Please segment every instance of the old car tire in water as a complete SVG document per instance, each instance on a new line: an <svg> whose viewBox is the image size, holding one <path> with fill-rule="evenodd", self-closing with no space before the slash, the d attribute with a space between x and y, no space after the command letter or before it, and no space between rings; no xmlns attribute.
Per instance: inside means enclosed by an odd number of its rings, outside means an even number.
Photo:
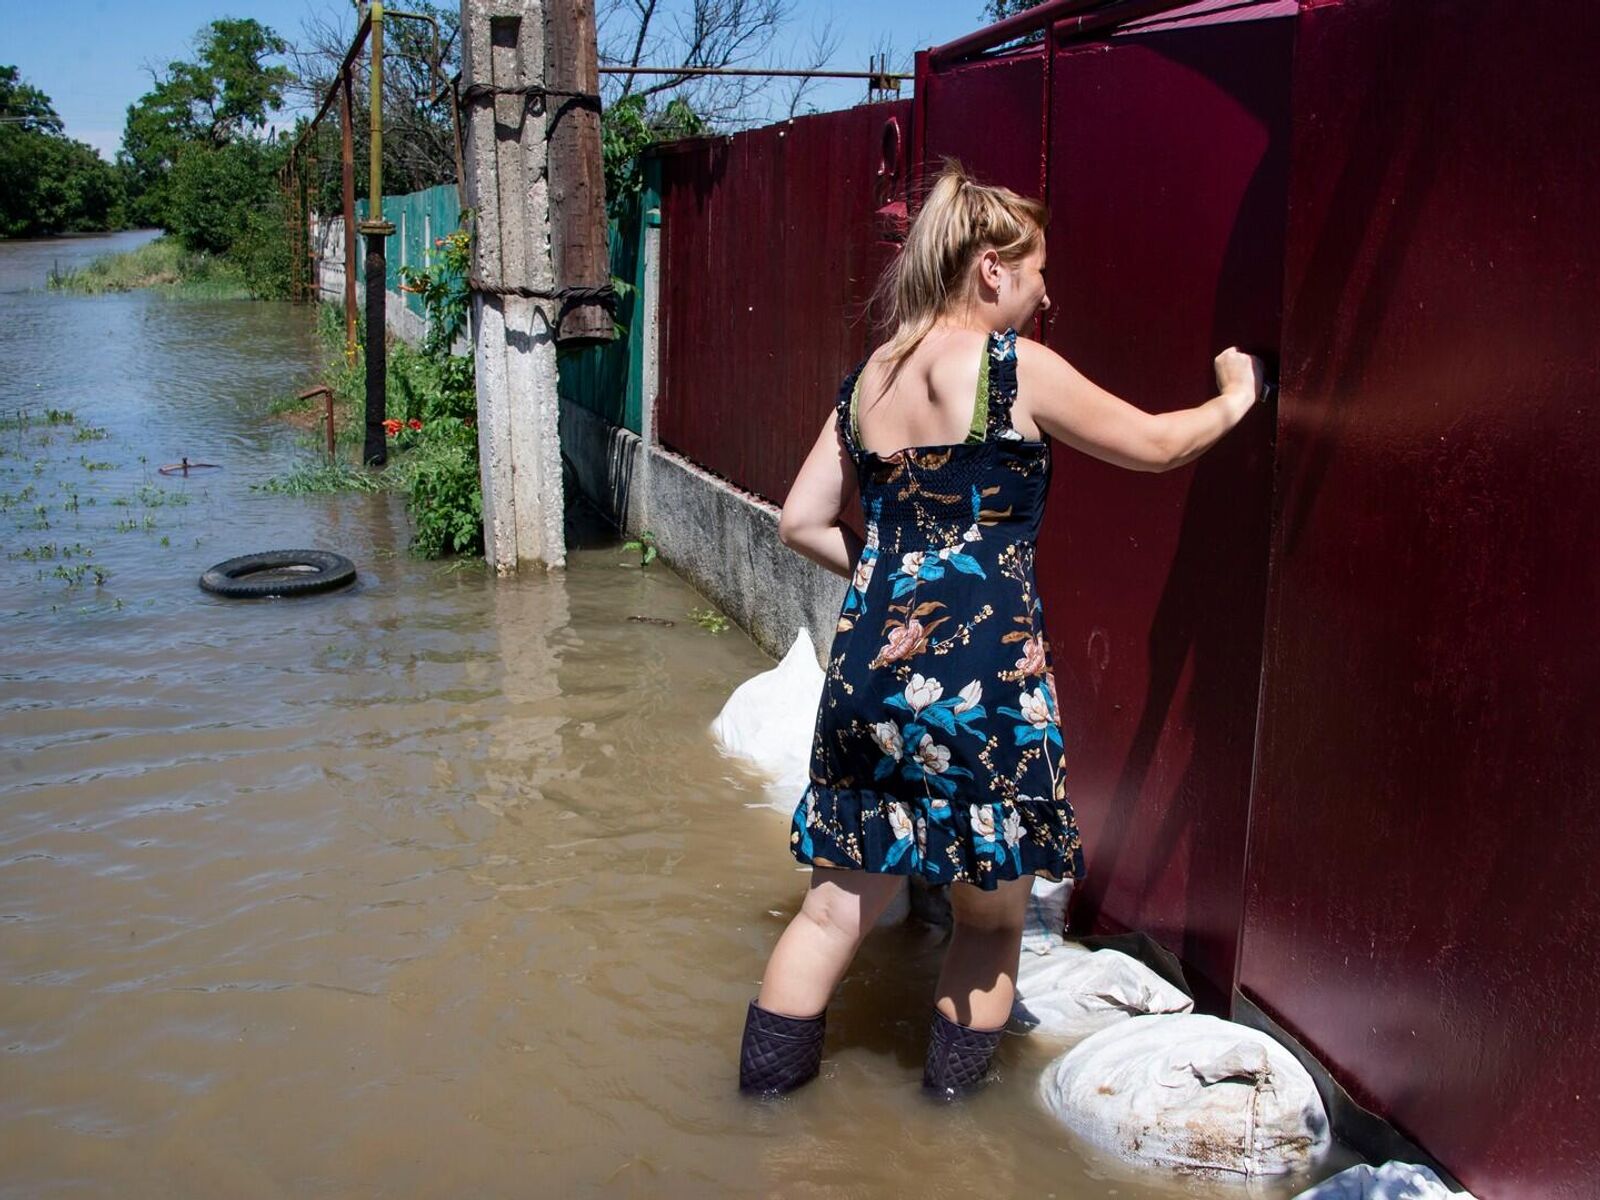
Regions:
<svg viewBox="0 0 1600 1200"><path fill-rule="evenodd" d="M317 550L286 550L243 555L218 563L200 577L199 586L206 591L228 598L255 598L306 595L345 586L356 579L356 568L350 560L339 554Z"/></svg>

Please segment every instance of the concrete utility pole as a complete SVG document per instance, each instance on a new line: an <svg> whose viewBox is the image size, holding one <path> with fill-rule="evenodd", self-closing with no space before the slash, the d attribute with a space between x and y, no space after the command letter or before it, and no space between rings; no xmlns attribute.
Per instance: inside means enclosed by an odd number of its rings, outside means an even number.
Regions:
<svg viewBox="0 0 1600 1200"><path fill-rule="evenodd" d="M545 78L545 0L462 0L462 96L466 119L465 172L470 206L475 210L473 326L486 558L499 573L510 573L526 560L564 567L563 496L559 440L555 330L559 302L516 292L555 293L556 281L551 255L546 145L548 119L543 96L536 95Z"/></svg>

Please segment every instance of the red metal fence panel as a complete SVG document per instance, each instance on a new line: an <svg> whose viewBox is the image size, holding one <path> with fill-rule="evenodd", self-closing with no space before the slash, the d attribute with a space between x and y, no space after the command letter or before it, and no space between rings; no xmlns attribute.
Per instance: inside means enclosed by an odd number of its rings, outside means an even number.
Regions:
<svg viewBox="0 0 1600 1200"><path fill-rule="evenodd" d="M1027 196L1041 197L1045 181L1046 142L1044 135L1044 56L1041 49L947 68L927 74L919 115L926 123L923 165L930 175L937 171L939 156L954 155L977 177L987 183L1003 185Z"/></svg>
<svg viewBox="0 0 1600 1200"><path fill-rule="evenodd" d="M1310 1045L1366 1101L1431 1150L1478 1196L1590 1197L1600 1176L1600 1131L1591 1093L1600 1068L1600 755L1597 750L1600 499L1600 243L1594 213L1600 190L1600 114L1591 79L1600 18L1593 6L1482 0L1440 8L1397 0L1306 7L1298 31L1281 435L1259 756L1251 819L1241 990Z"/></svg>
<svg viewBox="0 0 1600 1200"><path fill-rule="evenodd" d="M1600 510L1600 244L1591 208L1600 188L1600 112L1588 80L1600 9L1522 0L1468 0L1441 10L1400 0L1305 0L1296 18L1282 4L1203 6L1142 32L934 69L919 55L921 126L909 130L909 102L856 109L670 150L663 178L664 363L656 425L661 441L752 491L781 502L845 371L869 345L860 307L891 250L876 214L903 181L877 173L888 116L927 165L952 152L981 176L1049 199L1052 312L1043 337L1091 378L1152 411L1192 405L1212 393L1210 357L1229 342L1284 356L1277 424L1260 411L1196 464L1163 477L1133 475L1062 450L1038 560L1088 869L1078 919L1153 932L1184 958L1205 1007L1224 1010L1233 987L1309 1045L1348 1087L1484 1195L1588 1196L1600 1167L1599 1122L1586 1118L1587 1082L1600 1068L1600 841L1597 713Z"/></svg>
<svg viewBox="0 0 1600 1200"><path fill-rule="evenodd" d="M803 118L726 138L692 139L663 154L661 295L662 361L655 427L659 442L770 501L780 504L830 408L841 379L868 349L867 299L892 248L879 241L874 219L886 182L880 178L886 122L909 122L910 101L896 101Z"/></svg>
<svg viewBox="0 0 1600 1200"><path fill-rule="evenodd" d="M1084 834L1088 871L1076 914L1105 929L1144 929L1170 946L1188 964L1205 1008L1226 1013L1233 983L1258 688L1272 466L1269 419L1262 410L1196 463L1160 477L1134 473L1061 449L1038 560L1069 755L1070 788ZM1215 394L1212 357L1229 343L1272 354L1279 324L1293 21L1273 20L1215 25L1057 51L1051 116L1050 345L1092 379L1150 412L1192 406Z"/></svg>

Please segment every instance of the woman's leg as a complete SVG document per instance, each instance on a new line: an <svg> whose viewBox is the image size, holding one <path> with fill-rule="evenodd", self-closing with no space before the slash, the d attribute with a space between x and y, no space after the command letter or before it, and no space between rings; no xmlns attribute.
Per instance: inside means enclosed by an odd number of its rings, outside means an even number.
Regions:
<svg viewBox="0 0 1600 1200"><path fill-rule="evenodd" d="M767 1011L798 1017L811 1016L825 1009L866 934L871 930L904 880L904 876L861 870L814 866L807 894L798 913L781 936L769 960L757 1003Z"/></svg>
<svg viewBox="0 0 1600 1200"><path fill-rule="evenodd" d="M936 986L935 1005L948 1019L976 1029L998 1029L1008 1021L1013 1004L1022 933L1033 877L1027 876L1002 882L991 892L961 881L951 885L950 894L954 926Z"/></svg>

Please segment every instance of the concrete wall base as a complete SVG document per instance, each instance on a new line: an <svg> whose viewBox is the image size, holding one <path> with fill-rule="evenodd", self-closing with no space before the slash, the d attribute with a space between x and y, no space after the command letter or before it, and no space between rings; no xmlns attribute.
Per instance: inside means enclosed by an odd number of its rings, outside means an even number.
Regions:
<svg viewBox="0 0 1600 1200"><path fill-rule="evenodd" d="M798 628L807 628L824 666L847 582L783 546L777 535L778 509L660 447L649 447L636 435L576 405L561 404L560 433L563 451L578 488L630 536L649 529L662 559L737 624L768 654L780 659L791 647Z"/></svg>

